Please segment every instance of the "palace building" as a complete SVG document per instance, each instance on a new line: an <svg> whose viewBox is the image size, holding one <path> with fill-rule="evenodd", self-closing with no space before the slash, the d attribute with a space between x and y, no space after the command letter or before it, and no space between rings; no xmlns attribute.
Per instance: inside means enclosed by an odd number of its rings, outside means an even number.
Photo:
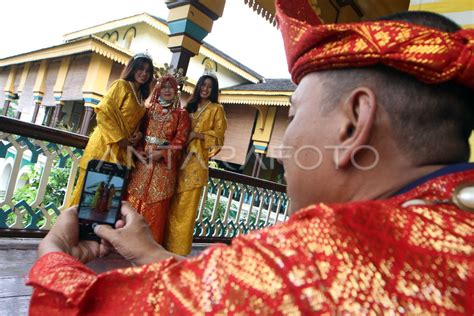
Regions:
<svg viewBox="0 0 474 316"><path fill-rule="evenodd" d="M184 5L177 1L169 1L170 14L167 21L146 13L108 22L64 35L63 44L0 59L0 99L1 113L26 121L67 130L87 136L96 124L93 108L98 104L112 82L118 78L127 60L137 52L147 51L152 55L156 68L173 61L177 54L188 53L188 62L185 66L188 79L183 88L182 98L186 101L200 75L206 70L213 70L218 76L221 89L220 101L224 106L228 121L225 148L216 158L222 168L273 181L282 181L282 166L275 160L287 122L289 99L296 86L288 79L265 78L217 48L202 41L212 27L212 21L221 16L225 2L197 1L196 9L190 4ZM312 0L324 22L341 22L362 20L402 10L425 10L441 13L467 28L474 27L474 10L472 0L350 1ZM273 24L274 10L273 1L260 0L244 1Z"/></svg>
<svg viewBox="0 0 474 316"><path fill-rule="evenodd" d="M4 87L4 93L0 94L0 104L3 104L2 114L13 116L25 121L68 130L79 134L88 135L96 124L93 108L98 104L112 82L118 78L127 60L137 52L147 51L153 58L157 68L172 60L172 52L168 49L169 29L167 22L158 17L144 13L109 22L64 35L64 43L59 45L0 59L0 87ZM228 163L227 168L231 167L236 171L256 176L259 171L266 179L277 180L282 169L277 162L273 162L273 169L266 167L254 168L256 157L267 160L275 155L268 154L268 149L279 145L286 123L290 96L295 87L289 79L267 79L255 72L218 49L204 42L199 50L199 54L190 59L187 74L188 79L183 88L182 97L185 101L192 91L197 80L205 70L212 70L217 74L221 90L220 101L224 106L228 121L228 129L226 133L226 147L216 159Z"/></svg>

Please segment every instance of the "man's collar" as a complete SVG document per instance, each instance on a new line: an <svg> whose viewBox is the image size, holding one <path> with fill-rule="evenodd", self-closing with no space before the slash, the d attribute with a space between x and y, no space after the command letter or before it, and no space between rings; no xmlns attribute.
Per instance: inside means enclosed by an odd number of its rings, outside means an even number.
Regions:
<svg viewBox="0 0 474 316"><path fill-rule="evenodd" d="M431 173L420 178L412 182L405 186L394 194L393 196L405 193L426 182L432 179L445 175L453 173L465 171L474 169L474 163L460 163L456 164L449 165Z"/></svg>

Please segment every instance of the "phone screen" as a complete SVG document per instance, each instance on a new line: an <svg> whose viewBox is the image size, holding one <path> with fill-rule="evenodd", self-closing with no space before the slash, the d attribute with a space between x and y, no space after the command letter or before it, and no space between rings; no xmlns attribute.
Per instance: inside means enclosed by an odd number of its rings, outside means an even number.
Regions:
<svg viewBox="0 0 474 316"><path fill-rule="evenodd" d="M93 222L110 224L111 225L115 224L120 208L122 193L124 189L125 180L123 176L118 175L112 170L102 170L100 172L88 170L83 188L81 200L79 207L79 219L86 220Z"/></svg>
<svg viewBox="0 0 474 316"><path fill-rule="evenodd" d="M99 241L100 239L94 232L95 225L106 224L113 226L120 217L121 202L126 188L126 182L128 171L126 167L116 164L98 160L91 160L88 164L83 186L78 210L79 224L79 238L85 240L94 240Z"/></svg>

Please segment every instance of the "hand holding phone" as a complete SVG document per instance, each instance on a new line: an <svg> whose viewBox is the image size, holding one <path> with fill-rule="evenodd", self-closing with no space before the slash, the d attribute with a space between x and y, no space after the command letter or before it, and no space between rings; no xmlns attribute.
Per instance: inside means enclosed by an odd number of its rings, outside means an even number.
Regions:
<svg viewBox="0 0 474 316"><path fill-rule="evenodd" d="M81 195L80 203L78 209L80 239L85 240L94 240L99 241L100 239L94 232L94 228L98 225L105 224L114 226L120 217L121 202L126 190L126 181L128 173L128 169L123 165L97 160L91 160L88 164L87 170Z"/></svg>
<svg viewBox="0 0 474 316"><path fill-rule="evenodd" d="M108 250L101 244L94 241L78 239L78 231L79 229L77 213L77 206L73 206L61 212L56 221L44 239L40 243L38 249L38 256L39 258L51 252L63 252L68 254L85 263L94 259L99 256L107 254Z"/></svg>
<svg viewBox="0 0 474 316"><path fill-rule="evenodd" d="M96 230L97 234L105 241L104 245L114 249L127 260L136 265L142 265L166 259L173 255L168 252L154 240L152 234L148 225L145 221L128 202L124 202L121 209L122 219L117 222L115 229L109 226L98 226Z"/></svg>

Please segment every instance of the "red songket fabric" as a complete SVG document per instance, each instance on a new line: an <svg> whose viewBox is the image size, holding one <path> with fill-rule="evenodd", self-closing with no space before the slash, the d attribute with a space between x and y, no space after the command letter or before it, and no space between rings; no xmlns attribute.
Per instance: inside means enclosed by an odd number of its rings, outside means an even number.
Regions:
<svg viewBox="0 0 474 316"><path fill-rule="evenodd" d="M135 167L130 175L126 198L139 213L143 215L152 232L154 238L159 244L163 242L165 227L171 199L175 191L178 168L182 149L186 143L189 133L191 122L187 111L179 108L164 109L156 100L146 112L144 119L144 139L137 150L147 153L160 150L163 158L159 161L145 164L139 161L135 163ZM146 141L146 136L168 141L168 146L161 146ZM155 88L152 96L158 98L160 89Z"/></svg>
<svg viewBox="0 0 474 316"><path fill-rule="evenodd" d="M42 257L31 270L28 284L34 287L30 308L30 315L70 315L83 314L98 315L127 314L142 315L253 314L280 315L319 314L323 313L338 314L433 314L472 315L474 311L474 213L459 209L452 203L452 194L456 188L468 182L474 183L474 171L464 171L435 178L406 193L386 200L367 201L330 205L316 204L298 212L283 224L235 238L230 246L219 245L212 247L196 257L178 263L172 259L146 266L116 270L98 275L71 257L61 253L51 253Z"/></svg>
<svg viewBox="0 0 474 316"><path fill-rule="evenodd" d="M382 64L412 75L425 83L436 84L453 80L474 90L474 30L463 30L453 33L447 33L435 29L398 21L379 21L344 24L322 24L308 0L277 0L277 18L285 46L288 64L293 81L297 83L308 73L321 70L341 68L354 68Z"/></svg>

